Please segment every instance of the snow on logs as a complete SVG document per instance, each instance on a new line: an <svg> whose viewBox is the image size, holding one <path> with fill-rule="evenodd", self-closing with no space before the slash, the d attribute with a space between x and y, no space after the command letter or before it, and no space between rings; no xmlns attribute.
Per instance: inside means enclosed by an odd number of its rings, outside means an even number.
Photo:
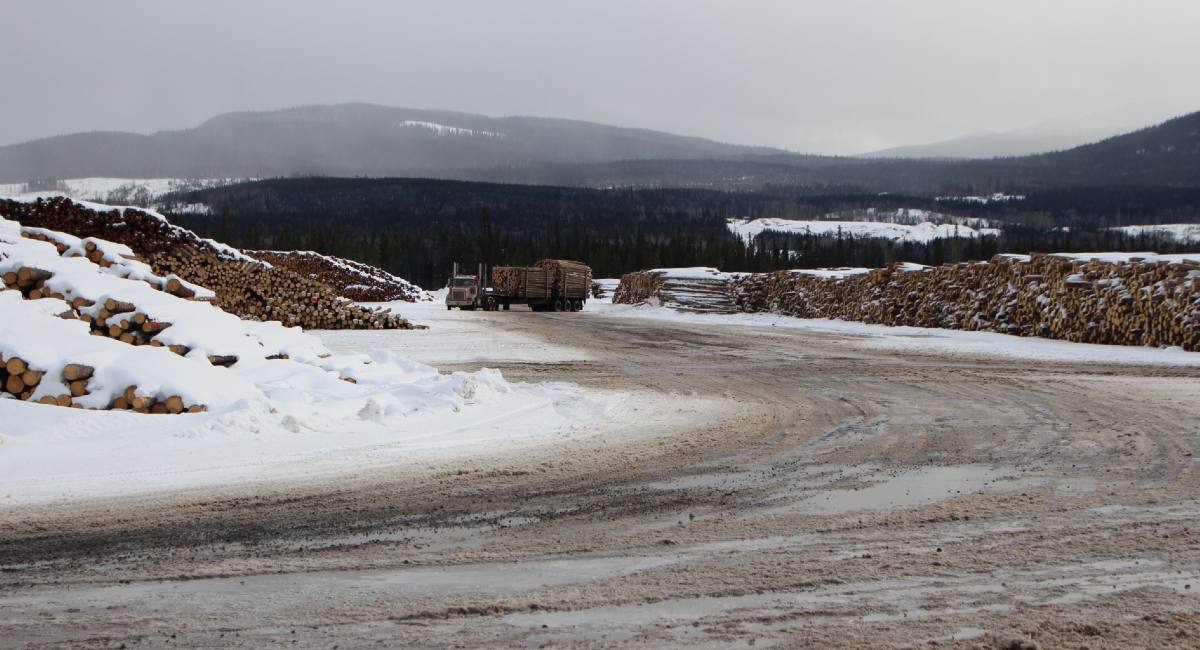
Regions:
<svg viewBox="0 0 1200 650"><path fill-rule="evenodd" d="M127 247L98 239L79 240L62 233L21 227L18 223L0 218L0 366L0 397L82 408L125 409L147 413L198 412L211 405L226 405L262 393L250 382L227 367L246 363L249 371L273 359L297 359L325 370L327 352L316 339L275 322L244 321L203 301L212 292L174 277L156 275L147 264L130 258Z"/></svg>
<svg viewBox="0 0 1200 650"><path fill-rule="evenodd" d="M737 311L735 276L707 267L659 269L625 274L613 294L613 302L620 304L635 304L646 303L666 306L687 311L706 313L733 313Z"/></svg>
<svg viewBox="0 0 1200 650"><path fill-rule="evenodd" d="M687 310L715 312L770 312L805 318L826 318L898 326L912 326L995 332L1103 344L1177 346L1189 351L1200 349L1200 256L1108 255L1033 255L1028 256L998 255L988 261L928 267L899 263L886 268L774 272L763 274L722 274L713 269L666 269L626 274L614 295L614 302L663 304Z"/></svg>
<svg viewBox="0 0 1200 650"><path fill-rule="evenodd" d="M358 306L336 295L329 285L259 260L217 242L200 238L190 231L173 225L156 212L134 208L114 208L59 197L29 201L0 200L0 216L22 223L31 236L43 237L61 251L72 250L77 241L85 248L82 256L105 268L106 263L120 269L130 267L124 262L143 261L137 271L154 273L172 286L163 288L184 297L207 297L222 309L241 318L262 321L278 320L285 325L317 329L408 329L413 327L407 320L390 312ZM104 251L86 250L87 240L107 242ZM207 296L189 296L199 285L213 289Z"/></svg>
<svg viewBox="0 0 1200 650"><path fill-rule="evenodd" d="M288 269L300 275L331 286L338 296L357 302L379 302L398 301L417 302L432 301L432 296L418 286L402 278L393 275L379 268L356 261L321 254L310 251L288 251L246 250L246 254L275 266Z"/></svg>

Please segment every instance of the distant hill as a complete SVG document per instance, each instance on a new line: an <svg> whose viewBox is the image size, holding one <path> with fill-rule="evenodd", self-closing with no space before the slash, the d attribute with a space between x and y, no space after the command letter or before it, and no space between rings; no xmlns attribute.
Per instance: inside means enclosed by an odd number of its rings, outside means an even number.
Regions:
<svg viewBox="0 0 1200 650"><path fill-rule="evenodd" d="M498 118L441 111L424 111L355 104L221 115L193 129L152 134L92 133L56 137L0 148L0 182L97 176L204 178L322 176L421 177L476 181L587 187L682 187L747 190L784 186L819 190L889 192L942 195L1018 193L1050 188L1126 186L1200 188L1200 113L1192 113L1158 125L1062 151L1018 157L973 160L881 159L804 155L774 149L741 146L659 132L558 119L523 117Z"/></svg>
<svg viewBox="0 0 1200 650"><path fill-rule="evenodd" d="M195 128L144 135L115 132L94 132L52 137L0 148L0 182L19 182L51 178L115 177L146 178L266 177L302 175L347 176L466 176L483 169L501 169L543 164L579 164L655 158L660 159L714 158L753 153L775 153L779 150L725 144L700 138L572 120L532 117L494 117L456 112L407 109L365 104L343 104L258 112L239 112L217 116Z"/></svg>
<svg viewBox="0 0 1200 650"><path fill-rule="evenodd" d="M1062 151L1027 156L981 160L920 160L814 156L791 154L746 155L724 160L659 161L595 164L546 170L560 184L635 185L638 178L667 179L675 186L752 189L772 185L793 185L823 190L836 189L899 192L935 195L1017 193L1064 187L1200 187L1200 111L1129 133ZM527 169L512 173L528 175Z"/></svg>
<svg viewBox="0 0 1200 650"><path fill-rule="evenodd" d="M1111 137L1120 131L1106 129L1052 131L1048 130L1024 130L1001 132L988 132L965 135L937 142L896 147L860 154L864 158L978 159L1023 156L1062 150Z"/></svg>

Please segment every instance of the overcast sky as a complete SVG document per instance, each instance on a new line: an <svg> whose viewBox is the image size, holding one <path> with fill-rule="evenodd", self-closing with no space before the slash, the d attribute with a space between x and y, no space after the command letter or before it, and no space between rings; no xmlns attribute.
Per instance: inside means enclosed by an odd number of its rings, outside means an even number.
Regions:
<svg viewBox="0 0 1200 650"><path fill-rule="evenodd" d="M575 118L818 153L854 153L898 145L934 141L972 132L1016 129L1041 123L1119 125L1157 120L1200 109L1200 0L901 0L682 1L567 0L390 2L112 1L0 0L0 89L0 145L83 130L150 131L191 127L221 112L355 101L504 115L519 114Z"/></svg>

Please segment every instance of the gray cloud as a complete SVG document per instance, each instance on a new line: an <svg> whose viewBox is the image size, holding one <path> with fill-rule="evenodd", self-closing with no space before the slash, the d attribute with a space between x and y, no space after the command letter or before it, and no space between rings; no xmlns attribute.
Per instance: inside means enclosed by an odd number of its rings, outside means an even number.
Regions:
<svg viewBox="0 0 1200 650"><path fill-rule="evenodd" d="M1193 79L1200 56L1200 5L1192 0L1042 0L974 1L970 0L708 1L317 2L131 1L114 3L4 0L0 18L8 28L0 42L0 144L83 130L150 131L189 127L221 112L355 101L486 113L568 117L822 153L851 153L981 131L1015 129L1053 120L1087 120L1125 126L1200 109L1200 87Z"/></svg>

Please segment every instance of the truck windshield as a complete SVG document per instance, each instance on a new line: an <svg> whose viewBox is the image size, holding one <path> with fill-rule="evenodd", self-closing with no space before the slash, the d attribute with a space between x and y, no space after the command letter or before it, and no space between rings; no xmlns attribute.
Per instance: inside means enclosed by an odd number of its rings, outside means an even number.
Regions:
<svg viewBox="0 0 1200 650"><path fill-rule="evenodd" d="M451 286L458 287L466 287L475 286L476 282L474 278L453 278L451 281Z"/></svg>

